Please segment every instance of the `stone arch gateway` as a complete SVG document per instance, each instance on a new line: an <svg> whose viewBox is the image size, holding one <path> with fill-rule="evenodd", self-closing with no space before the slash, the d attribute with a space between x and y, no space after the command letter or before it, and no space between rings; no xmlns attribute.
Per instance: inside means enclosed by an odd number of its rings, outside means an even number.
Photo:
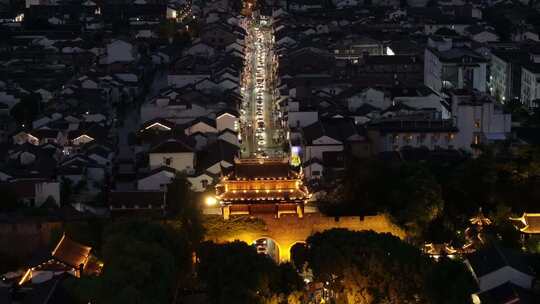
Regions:
<svg viewBox="0 0 540 304"><path fill-rule="evenodd" d="M265 227L264 231L243 231L231 236L224 238L214 240L220 242L239 240L251 244L259 239L268 238L274 240L279 248L279 262L290 261L290 250L293 245L299 242L305 242L308 237L313 234L334 228L343 228L355 231L359 231L372 230L379 233L390 233L401 238L405 238L405 232L390 221L386 215L379 215L359 217L360 216L338 217L340 218L328 217L319 213L306 213L302 219L294 215L283 215L278 218L274 215L268 214L257 215L256 217L262 219L265 223Z"/></svg>

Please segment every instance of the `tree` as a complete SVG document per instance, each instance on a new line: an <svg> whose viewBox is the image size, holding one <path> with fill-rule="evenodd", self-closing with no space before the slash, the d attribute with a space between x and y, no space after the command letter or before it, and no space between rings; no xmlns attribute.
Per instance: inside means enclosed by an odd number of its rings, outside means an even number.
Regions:
<svg viewBox="0 0 540 304"><path fill-rule="evenodd" d="M63 177L61 178L60 199L61 205L64 206L69 205L71 202L74 191L73 181L67 178Z"/></svg>
<svg viewBox="0 0 540 304"><path fill-rule="evenodd" d="M489 231L494 234L493 240L498 243L500 243L501 247L507 248L520 249L522 248L521 240L521 236L520 231L516 229L516 228L510 221L506 220L505 222L500 222L496 223L490 227L489 226Z"/></svg>
<svg viewBox="0 0 540 304"><path fill-rule="evenodd" d="M37 93L32 93L22 97L19 103L15 104L10 111L10 115L17 121L19 125L31 126L32 122L36 119L39 114L41 110L41 95Z"/></svg>
<svg viewBox="0 0 540 304"><path fill-rule="evenodd" d="M20 206L18 200L17 194L13 191L13 189L6 185L1 185L0 188L0 194L2 198L0 205L0 213L9 212L11 212L17 210Z"/></svg>
<svg viewBox="0 0 540 304"><path fill-rule="evenodd" d="M434 243L445 243L454 240L455 236L455 228L453 224L446 217L440 216L429 223L424 231L422 238L424 241Z"/></svg>
<svg viewBox="0 0 540 304"><path fill-rule="evenodd" d="M177 174L171 182L167 186L167 195L166 199L167 205L167 210L170 215L174 216L178 216L189 211L185 209L187 209L187 204L191 199L190 186L188 181L186 177L181 174Z"/></svg>
<svg viewBox="0 0 540 304"><path fill-rule="evenodd" d="M199 249L198 256L197 272L200 279L207 288L207 293L210 303L245 303L249 304L260 303L271 303L282 297L286 297L290 294L300 289L302 284L300 279L290 264L278 265L266 255L257 254L256 249L242 242L236 241L230 243L218 244L210 242L203 243Z"/></svg>
<svg viewBox="0 0 540 304"><path fill-rule="evenodd" d="M435 262L428 272L425 282L426 283L425 290L430 301L430 303L451 304L456 303L470 303L470 295L477 290L476 288L476 284L471 274L462 262L445 258L441 258L436 264Z"/></svg>
<svg viewBox="0 0 540 304"><path fill-rule="evenodd" d="M276 293L288 295L300 290L304 287L304 283L291 263L281 263L277 267L276 277L272 280L271 285L271 289Z"/></svg>
<svg viewBox="0 0 540 304"><path fill-rule="evenodd" d="M444 202L442 196L441 188L429 170L424 166L418 163L406 163L400 167L398 181L394 187L390 188L390 198L388 204L390 205L389 212L401 226L406 227L412 235L419 236L430 222L439 216L444 207Z"/></svg>
<svg viewBox="0 0 540 304"><path fill-rule="evenodd" d="M425 288L427 281L438 275L439 271L433 261L424 255L415 247L389 234L378 234L372 231L356 232L343 229L333 229L321 233L317 233L308 238L308 263L318 281L329 282L329 287L351 303L369 304L374 303L439 303L430 301L432 296ZM469 286L462 282L457 283L448 279L447 284L449 289L458 289L460 295L469 292Z"/></svg>
<svg viewBox="0 0 540 304"><path fill-rule="evenodd" d="M293 264L298 270L302 270L303 266L307 261L307 254L308 250L305 244L303 243L295 243L291 248L291 260Z"/></svg>
<svg viewBox="0 0 540 304"><path fill-rule="evenodd" d="M0 252L0 259L3 263L0 263L0 273L4 274L15 269L19 269L23 267L25 262L23 258L19 255L12 253L13 254L9 254L2 252Z"/></svg>
<svg viewBox="0 0 540 304"><path fill-rule="evenodd" d="M111 224L105 228L103 245L101 249L102 259L105 265L102 274L98 277L84 277L74 282L68 282L73 289L74 297L79 303L86 303L90 300L100 303L170 303L176 284L178 274L186 275L190 274L191 256L191 250L188 245L186 233L180 233L168 226L142 221L119 221Z"/></svg>
<svg viewBox="0 0 540 304"><path fill-rule="evenodd" d="M309 265L318 281L331 282L334 291L349 299L349 303L405 303L414 299L415 295L421 294L422 287L421 281L427 261L417 249L388 234L377 234L373 232L354 232L343 229L332 229L309 237L307 241L309 250ZM404 273L408 274L406 280L402 277Z"/></svg>
<svg viewBox="0 0 540 304"><path fill-rule="evenodd" d="M498 195L494 195L497 188L498 175L494 155L489 151L487 151L476 159L470 159L456 166L448 175L441 184L445 184L442 192L445 203L445 214L450 217L457 217L462 216L469 217L476 213L480 207L485 207L487 211L489 206L495 205Z"/></svg>
<svg viewBox="0 0 540 304"><path fill-rule="evenodd" d="M329 215L356 215L370 213L388 213L397 224L407 229L410 234L416 236L420 235L427 225L440 214L444 207L441 187L427 166L420 163L405 163L397 165L386 164L378 160L370 159L352 159L347 164L346 175L343 180L332 193L327 201L320 204L321 211Z"/></svg>
<svg viewBox="0 0 540 304"><path fill-rule="evenodd" d="M493 25L497 33L501 38L501 40L509 40L516 27L506 15L509 10L515 11L519 9L515 3L508 7L504 7L504 5L496 5L489 8L484 11L485 20L490 24Z"/></svg>
<svg viewBox="0 0 540 304"><path fill-rule="evenodd" d="M504 104L504 108L506 111L512 115L512 121L524 121L528 119L529 115L527 109L523 103L518 99L511 99Z"/></svg>
<svg viewBox="0 0 540 304"><path fill-rule="evenodd" d="M56 201L54 197L50 195L46 198L46 199L41 206L42 208L46 208L48 209L53 208L57 208L58 206Z"/></svg>
<svg viewBox="0 0 540 304"><path fill-rule="evenodd" d="M357 215L381 211L381 206L385 206L384 202L387 195L387 185L393 183L393 169L385 166L381 161L370 159L351 159L347 161L345 175L341 183L337 183L336 187L330 191L329 195L321 201L319 205L320 211L330 216L347 215Z"/></svg>
<svg viewBox="0 0 540 304"><path fill-rule="evenodd" d="M172 19L166 19L161 22L158 27L158 37L162 39L171 39L171 41L176 33L176 21Z"/></svg>
<svg viewBox="0 0 540 304"><path fill-rule="evenodd" d="M527 122L528 125L537 127L540 126L540 108L538 104L536 104L536 106L532 111L532 113L529 118Z"/></svg>
<svg viewBox="0 0 540 304"><path fill-rule="evenodd" d="M242 9L243 5L243 1L239 0L234 0L230 2L231 9L232 11L237 13L238 15Z"/></svg>
<svg viewBox="0 0 540 304"><path fill-rule="evenodd" d="M174 218L174 224L180 229L185 230L189 238L190 244L194 245L198 243L202 240L204 233L204 228L202 222L202 215L201 210L190 189L190 185L186 177L180 174L178 174L167 187L167 194L166 198L167 208L170 217Z"/></svg>
<svg viewBox="0 0 540 304"><path fill-rule="evenodd" d="M188 45L191 41L191 37L187 31L179 31L181 32L176 32L174 35L173 42L175 46L179 48L183 48Z"/></svg>

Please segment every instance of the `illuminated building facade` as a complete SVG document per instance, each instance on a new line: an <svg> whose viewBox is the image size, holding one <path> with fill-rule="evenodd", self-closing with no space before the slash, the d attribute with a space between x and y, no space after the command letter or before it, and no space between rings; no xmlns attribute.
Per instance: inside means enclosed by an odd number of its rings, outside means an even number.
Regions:
<svg viewBox="0 0 540 304"><path fill-rule="evenodd" d="M302 218L304 205L310 197L309 191L302 181L302 172L293 170L290 166L288 159L236 159L233 171L225 175L216 187L216 198L220 202L224 219L228 219L231 215L267 213L274 213L279 217L283 214L296 214Z"/></svg>

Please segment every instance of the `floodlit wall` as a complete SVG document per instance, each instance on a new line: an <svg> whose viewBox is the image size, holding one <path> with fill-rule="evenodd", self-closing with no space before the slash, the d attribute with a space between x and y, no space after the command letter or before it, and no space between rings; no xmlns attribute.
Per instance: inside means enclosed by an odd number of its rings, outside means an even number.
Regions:
<svg viewBox="0 0 540 304"><path fill-rule="evenodd" d="M322 232L334 228L345 228L354 231L361 231L372 230L379 233L390 233L398 237L403 238L406 236L405 232L400 228L392 223L386 215L378 215L361 217L355 216L334 218L325 216L319 213L304 214L303 218L299 218L295 215L283 215L279 218L275 218L274 214L262 215L257 215L257 218L264 220L267 228L263 231L243 231L234 236L221 239L214 239L214 241L221 242L239 240L251 244L256 240L262 238L270 238L276 242L280 253L280 261L288 261L290 258L290 250L293 245L299 242L304 242L311 235L317 232Z"/></svg>

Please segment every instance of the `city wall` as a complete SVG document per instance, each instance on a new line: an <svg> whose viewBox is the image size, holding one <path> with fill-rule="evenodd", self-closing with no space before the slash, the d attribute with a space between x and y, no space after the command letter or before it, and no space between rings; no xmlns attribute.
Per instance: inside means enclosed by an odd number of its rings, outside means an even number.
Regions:
<svg viewBox="0 0 540 304"><path fill-rule="evenodd" d="M256 240L262 238L269 238L275 241L279 249L280 261L288 261L290 258L290 250L293 245L300 242L305 242L308 237L316 232L320 232L334 228L344 228L355 231L372 230L379 233L390 233L400 238L404 238L406 234L403 230L391 222L389 218L385 215L363 216L365 217L354 216L334 218L325 216L319 213L306 213L303 218L299 218L295 215L283 215L277 219L274 214L257 215L256 217L262 219L267 224L263 232L257 231L255 232L245 231L235 236L217 240L216 241L221 242L239 240L251 244Z"/></svg>

